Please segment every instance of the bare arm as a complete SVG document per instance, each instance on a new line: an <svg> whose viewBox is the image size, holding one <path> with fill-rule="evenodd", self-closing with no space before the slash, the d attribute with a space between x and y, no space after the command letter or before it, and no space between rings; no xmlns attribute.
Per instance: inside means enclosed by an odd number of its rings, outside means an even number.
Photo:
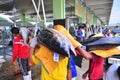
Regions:
<svg viewBox="0 0 120 80"><path fill-rule="evenodd" d="M30 51L29 62L30 67L31 66L34 66L34 62L32 60L32 56L34 53L34 48L32 47L31 46Z"/></svg>
<svg viewBox="0 0 120 80"><path fill-rule="evenodd" d="M73 70L69 69L67 71L67 80L72 80L72 71Z"/></svg>
<svg viewBox="0 0 120 80"><path fill-rule="evenodd" d="M88 52L84 50L79 46L76 48L84 58L88 59L92 59L92 55L88 53Z"/></svg>

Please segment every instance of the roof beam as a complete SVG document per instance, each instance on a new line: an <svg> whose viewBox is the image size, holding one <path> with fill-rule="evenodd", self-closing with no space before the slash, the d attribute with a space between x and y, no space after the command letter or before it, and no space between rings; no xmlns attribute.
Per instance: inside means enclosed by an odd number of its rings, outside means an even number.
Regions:
<svg viewBox="0 0 120 80"><path fill-rule="evenodd" d="M1 2L0 1L0 5L2 5L13 2L13 0L5 0Z"/></svg>
<svg viewBox="0 0 120 80"><path fill-rule="evenodd" d="M113 0L95 0L89 1L91 0L87 1L89 0L85 0L88 6L93 6L97 5L108 4L113 3Z"/></svg>

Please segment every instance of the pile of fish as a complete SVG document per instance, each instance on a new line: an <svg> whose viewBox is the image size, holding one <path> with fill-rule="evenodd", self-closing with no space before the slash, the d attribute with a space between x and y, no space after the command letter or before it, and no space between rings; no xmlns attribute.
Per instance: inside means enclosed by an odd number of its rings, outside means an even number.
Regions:
<svg viewBox="0 0 120 80"><path fill-rule="evenodd" d="M55 52L57 52L57 53L65 56L70 57L70 55L76 55L75 50L73 46L67 37L62 34L56 30L51 28L47 28L43 30L38 32L37 38L38 42L38 43L42 44Z"/></svg>

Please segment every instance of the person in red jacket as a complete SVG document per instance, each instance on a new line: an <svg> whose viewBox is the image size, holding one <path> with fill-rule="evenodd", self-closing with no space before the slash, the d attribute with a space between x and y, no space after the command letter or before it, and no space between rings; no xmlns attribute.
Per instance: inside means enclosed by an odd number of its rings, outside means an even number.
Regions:
<svg viewBox="0 0 120 80"><path fill-rule="evenodd" d="M22 37L19 33L19 28L15 27L14 26L11 30L12 34L14 37L13 46L13 50L12 61L13 65L16 65L15 61L17 60L18 63L20 68L23 75L23 79L26 80L33 80L31 78L31 74L30 67L28 63L28 59L30 50L28 45L24 44L23 38Z"/></svg>
<svg viewBox="0 0 120 80"><path fill-rule="evenodd" d="M103 80L104 70L104 65L103 67L104 62L104 58L96 55L95 54L91 52L90 54L92 55L92 59L90 59L89 65L89 69L82 75L82 79L85 80L86 80L87 75L89 79L90 80Z"/></svg>

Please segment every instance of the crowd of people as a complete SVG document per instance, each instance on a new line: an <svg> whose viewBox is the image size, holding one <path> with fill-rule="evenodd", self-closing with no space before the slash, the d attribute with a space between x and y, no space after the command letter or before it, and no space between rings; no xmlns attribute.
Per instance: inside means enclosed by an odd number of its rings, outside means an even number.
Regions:
<svg viewBox="0 0 120 80"><path fill-rule="evenodd" d="M34 36L32 39L30 39L24 40L24 37L19 33L20 31L20 29L16 27L12 27L11 31L14 37L13 46L13 50L12 61L13 65L16 65L16 61L18 62L21 73L22 71L23 79L26 80L32 80L30 67L34 67L35 65L40 64L41 66L41 70L40 80L75 80L75 78L77 77L76 66L75 68L76 63L74 59L78 57L72 57L74 58L68 57L66 57L55 52L43 44L38 43L37 38L39 36ZM78 60L76 61L79 61L79 65L81 66L83 57L91 62L89 64L89 69L83 74L82 79L85 80L86 80L87 74L89 79L90 80L103 80L104 74L104 58L93 53L94 52L89 52L84 49L81 43L81 42L85 40L87 31L86 32L87 28L86 24L81 23L81 24L78 25L78 29L75 30L75 37L74 37L66 30L64 26L60 25L55 25L53 28L68 38L74 47L76 52L77 56L80 56ZM120 78L120 65L117 65L116 68L111 65L108 69L105 76L105 80L119 80ZM98 31L93 31L94 36L95 35L99 32L102 32L105 37L111 37L113 36L109 29L105 29L103 32L101 29L98 29ZM112 70L114 70L114 73L111 73ZM115 77L113 78L109 78L113 76ZM37 32L36 32L36 35L39 33ZM113 69L114 67L115 69Z"/></svg>

